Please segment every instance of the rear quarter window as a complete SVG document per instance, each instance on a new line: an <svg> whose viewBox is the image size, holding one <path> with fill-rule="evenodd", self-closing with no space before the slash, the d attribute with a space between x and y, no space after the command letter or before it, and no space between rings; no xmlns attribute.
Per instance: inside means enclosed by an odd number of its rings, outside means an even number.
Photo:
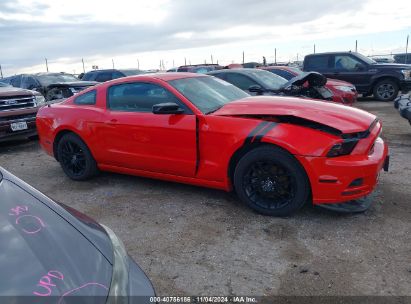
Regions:
<svg viewBox="0 0 411 304"><path fill-rule="evenodd" d="M78 96L74 99L74 104L81 105L95 105L96 103L96 91L94 90L89 92L88 92Z"/></svg>
<svg viewBox="0 0 411 304"><path fill-rule="evenodd" d="M94 80L96 73L92 72L93 73L86 73L82 78L83 81L90 81Z"/></svg>
<svg viewBox="0 0 411 304"><path fill-rule="evenodd" d="M310 57L306 57L304 63L304 70L309 71L313 71L324 70L328 69L329 63L329 56L308 56Z"/></svg>

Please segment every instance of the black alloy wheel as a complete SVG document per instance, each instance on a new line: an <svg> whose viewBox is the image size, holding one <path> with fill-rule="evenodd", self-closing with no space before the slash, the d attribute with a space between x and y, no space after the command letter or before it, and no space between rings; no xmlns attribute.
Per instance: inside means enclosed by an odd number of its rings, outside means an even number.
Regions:
<svg viewBox="0 0 411 304"><path fill-rule="evenodd" d="M251 208L262 214L278 216L287 216L297 211L308 201L310 193L310 185L305 170L296 158L285 150L275 146L267 146L269 145L256 148L250 151L241 158L235 169L233 179L235 190L240 199L244 202Z"/></svg>
<svg viewBox="0 0 411 304"><path fill-rule="evenodd" d="M95 175L98 171L96 162L86 144L76 135L72 133L68 133L63 136L60 140L57 147L58 155L58 159L64 172L65 172L67 176L74 180L85 180Z"/></svg>

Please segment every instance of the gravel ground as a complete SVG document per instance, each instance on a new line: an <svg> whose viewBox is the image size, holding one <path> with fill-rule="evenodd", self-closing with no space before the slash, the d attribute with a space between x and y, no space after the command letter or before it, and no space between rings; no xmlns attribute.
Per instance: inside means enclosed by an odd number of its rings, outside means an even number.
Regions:
<svg viewBox="0 0 411 304"><path fill-rule="evenodd" d="M113 229L123 240L130 254L150 277L159 295L380 295L411 296L411 126L402 119L390 103L362 100L357 106L378 115L384 122L384 136L390 146L391 166L389 173L382 173L374 204L366 213L350 215L337 214L308 206L292 217L286 218L277 218L258 215L238 202L234 195L219 191L160 181L108 173L103 173L91 181L75 182L67 178L56 161L41 150L36 140L0 144L0 165L58 201L78 209Z"/></svg>

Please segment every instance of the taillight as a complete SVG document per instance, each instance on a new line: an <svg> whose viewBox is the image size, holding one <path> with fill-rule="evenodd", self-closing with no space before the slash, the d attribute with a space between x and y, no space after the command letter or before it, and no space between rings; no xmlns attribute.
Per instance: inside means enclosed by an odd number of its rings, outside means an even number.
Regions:
<svg viewBox="0 0 411 304"><path fill-rule="evenodd" d="M330 150L327 154L327 157L335 157L339 156L348 155L352 152L356 145L357 145L358 141L357 139L350 139L339 143L335 144Z"/></svg>

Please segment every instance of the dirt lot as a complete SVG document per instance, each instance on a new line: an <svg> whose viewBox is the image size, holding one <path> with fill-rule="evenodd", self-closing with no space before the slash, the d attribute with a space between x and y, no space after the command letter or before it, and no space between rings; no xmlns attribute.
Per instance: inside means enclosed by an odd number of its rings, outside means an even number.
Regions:
<svg viewBox="0 0 411 304"><path fill-rule="evenodd" d="M358 106L380 116L384 123L384 135L391 149L391 169L389 173L382 173L374 204L365 214L343 215L315 209L308 206L291 218L276 218L257 215L238 202L234 195L219 191L135 177L104 173L90 182L74 182L67 178L56 161L42 152L37 140L0 144L0 165L4 167L53 198L78 209L112 228L123 240L130 254L142 267L151 279L159 295L338 295L411 295L411 127L394 109L391 103L383 103L366 100L358 103Z"/></svg>

